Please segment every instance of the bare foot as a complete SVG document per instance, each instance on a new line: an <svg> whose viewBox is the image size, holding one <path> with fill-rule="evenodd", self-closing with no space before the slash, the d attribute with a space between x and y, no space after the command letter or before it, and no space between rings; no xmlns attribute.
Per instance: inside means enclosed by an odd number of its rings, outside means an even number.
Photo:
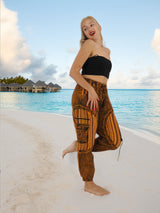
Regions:
<svg viewBox="0 0 160 213"><path fill-rule="evenodd" d="M100 196L107 194L111 193L110 192L103 188L97 185L92 181L85 181L84 190L84 191L97 195L102 195Z"/></svg>
<svg viewBox="0 0 160 213"><path fill-rule="evenodd" d="M70 144L72 145L69 145L64 151L63 149L62 158L64 158L64 156L68 153L77 151L77 140L74 141Z"/></svg>

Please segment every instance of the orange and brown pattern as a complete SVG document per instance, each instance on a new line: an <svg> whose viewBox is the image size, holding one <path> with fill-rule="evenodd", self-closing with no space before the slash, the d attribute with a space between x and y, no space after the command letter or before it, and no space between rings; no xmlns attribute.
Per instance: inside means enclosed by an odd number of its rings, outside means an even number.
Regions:
<svg viewBox="0 0 160 213"><path fill-rule="evenodd" d="M72 95L72 115L77 137L77 153L79 169L80 173L82 177L83 181L92 181L94 174L95 170L94 163L94 157L92 153L93 152L109 150L114 150L118 148L122 143L122 138L119 126L117 120L115 116L114 111L109 98L107 89L107 85L93 80L91 79L85 78L86 81L92 85L97 93L100 100L98 103L98 109L92 111L89 106L87 108L86 104L88 99L88 91L82 87L78 83L76 86ZM99 135L96 139L95 137L96 132Z"/></svg>

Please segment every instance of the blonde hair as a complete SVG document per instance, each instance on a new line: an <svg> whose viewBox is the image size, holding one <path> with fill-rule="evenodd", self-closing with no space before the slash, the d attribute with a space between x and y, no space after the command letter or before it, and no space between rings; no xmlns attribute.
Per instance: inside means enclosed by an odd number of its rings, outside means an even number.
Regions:
<svg viewBox="0 0 160 213"><path fill-rule="evenodd" d="M80 27L81 29L81 33L80 46L81 47L85 41L86 40L88 39L85 35L82 28L82 23L87 19L92 19L99 27L100 25L97 20L93 17L91 16L86 16L88 17L84 17L81 21ZM102 41L103 43L103 38L101 32L100 33Z"/></svg>

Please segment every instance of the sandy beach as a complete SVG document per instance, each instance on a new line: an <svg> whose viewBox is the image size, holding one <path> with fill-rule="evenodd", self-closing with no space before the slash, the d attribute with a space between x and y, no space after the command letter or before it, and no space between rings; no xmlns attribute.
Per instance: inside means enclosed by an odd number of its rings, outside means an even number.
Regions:
<svg viewBox="0 0 160 213"><path fill-rule="evenodd" d="M1 211L4 213L65 213L70 212L79 213L83 212L102 213L160 213L160 144L157 138L148 133L142 132L140 133L121 126L120 127L124 141L121 150L119 161L117 159L119 149L112 151L94 153L95 171L94 182L112 192L108 195L102 196L98 196L84 192L83 187L84 184L80 176L78 168L76 152L67 154L63 160L62 152L72 141L76 139L76 135L73 122L72 117L48 113L25 111L1 109L0 114L0 130L1 152Z"/></svg>

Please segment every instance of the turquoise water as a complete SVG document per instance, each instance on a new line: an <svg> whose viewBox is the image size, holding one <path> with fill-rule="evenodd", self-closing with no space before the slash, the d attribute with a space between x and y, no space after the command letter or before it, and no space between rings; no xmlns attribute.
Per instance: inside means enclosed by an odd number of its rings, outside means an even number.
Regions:
<svg viewBox="0 0 160 213"><path fill-rule="evenodd" d="M146 130L160 136L160 90L138 89L108 89L109 96L114 109L115 114L120 125L130 128L138 130ZM73 89L63 89L54 93L33 93L11 92L0 92L0 108L11 109L17 109L31 111L47 112L65 115L72 116L71 98L72 98Z"/></svg>

